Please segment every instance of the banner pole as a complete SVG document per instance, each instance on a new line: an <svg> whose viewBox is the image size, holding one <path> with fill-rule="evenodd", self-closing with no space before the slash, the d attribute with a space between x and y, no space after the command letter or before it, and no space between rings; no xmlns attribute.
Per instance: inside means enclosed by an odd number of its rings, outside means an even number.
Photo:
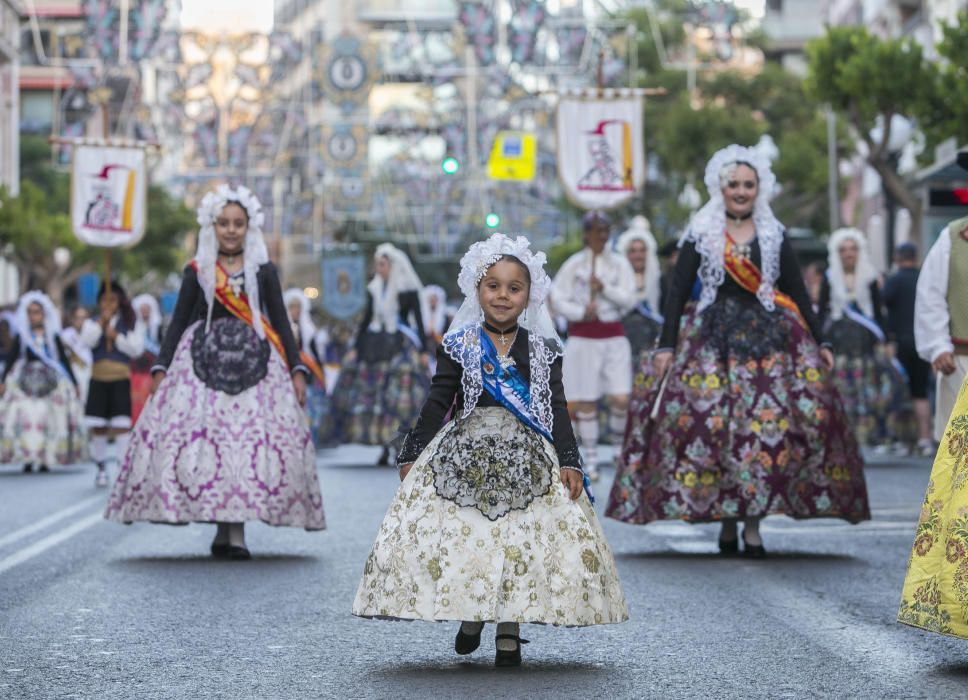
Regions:
<svg viewBox="0 0 968 700"><path fill-rule="evenodd" d="M112 249L109 247L105 247L105 278L104 282L105 294L105 299L110 299L114 296L112 284ZM112 350L113 343L110 339L106 339L106 346L108 351Z"/></svg>

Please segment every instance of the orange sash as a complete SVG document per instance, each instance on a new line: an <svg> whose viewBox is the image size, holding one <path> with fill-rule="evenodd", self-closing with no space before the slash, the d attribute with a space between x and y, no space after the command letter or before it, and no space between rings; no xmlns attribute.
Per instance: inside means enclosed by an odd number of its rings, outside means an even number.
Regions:
<svg viewBox="0 0 968 700"><path fill-rule="evenodd" d="M730 276L745 290L755 295L759 288L763 278L761 270L747 258L736 254L735 249L736 243L727 232L726 236L725 259L725 267ZM792 298L778 290L774 290L774 299L776 304L793 312L804 329L808 328L799 308Z"/></svg>
<svg viewBox="0 0 968 700"><path fill-rule="evenodd" d="M247 295L236 296L228 283L229 276L220 264L216 263L216 281L214 293L217 300L236 317L243 321L251 327L254 327L252 311L248 301ZM262 322L266 337L274 347L288 368L288 363L286 353L280 337L266 318L262 315ZM191 264L196 271L198 271L197 262L193 260Z"/></svg>
<svg viewBox="0 0 968 700"><path fill-rule="evenodd" d="M312 356L308 354L305 350L300 350L300 358L302 362L310 371L319 383L322 388L326 389L326 382L325 375L322 369Z"/></svg>

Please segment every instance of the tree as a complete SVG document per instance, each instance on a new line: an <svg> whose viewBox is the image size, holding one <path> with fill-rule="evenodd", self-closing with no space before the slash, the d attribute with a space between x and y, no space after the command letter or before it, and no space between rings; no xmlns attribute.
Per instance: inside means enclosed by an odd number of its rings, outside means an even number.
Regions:
<svg viewBox="0 0 968 700"><path fill-rule="evenodd" d="M0 251L19 268L22 292L35 287L47 291L56 302L62 300L63 292L83 274L103 270L104 250L84 245L73 234L69 217L70 182L68 174L52 166L50 149L45 140L36 137L23 137L21 145L21 194L14 198L0 189ZM184 204L173 199L162 187L150 186L148 192L148 220L144 238L134 249L113 251L113 266L125 280L140 280L152 273L166 275L179 268L184 235L195 227L194 217ZM54 251L64 247L70 254L70 263L62 269L56 265Z"/></svg>
<svg viewBox="0 0 968 700"><path fill-rule="evenodd" d="M953 136L960 146L968 142L968 94L962 87L968 83L968 12L961 12L955 22L942 28L942 38L936 48L942 61L936 73L936 84L928 99L921 107L917 122L926 135L928 149Z"/></svg>
<svg viewBox="0 0 968 700"><path fill-rule="evenodd" d="M936 104L937 69L923 57L921 47L911 39L881 39L873 36L863 27L831 27L825 36L808 43L809 72L806 84L808 94L818 100L827 103L847 120L856 138L866 145L866 161L882 178L886 191L912 214L912 238L920 240L922 203L897 171L897 154L890 149L892 118L897 115L916 118L930 104ZM876 141L872 133L876 125L882 125L880 137Z"/></svg>

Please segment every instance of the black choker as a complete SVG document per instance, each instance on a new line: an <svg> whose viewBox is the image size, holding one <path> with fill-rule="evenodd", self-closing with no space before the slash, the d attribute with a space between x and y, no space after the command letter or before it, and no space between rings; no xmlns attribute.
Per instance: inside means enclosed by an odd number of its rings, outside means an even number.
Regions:
<svg viewBox="0 0 968 700"><path fill-rule="evenodd" d="M484 320L483 325L485 329L491 332L503 335L514 332L518 329L518 325L516 322L509 327L503 330L497 328L485 321Z"/></svg>
<svg viewBox="0 0 968 700"><path fill-rule="evenodd" d="M748 220L752 217L753 213L752 211L740 216L735 216L727 211L726 215L728 219L736 223L740 223L744 221Z"/></svg>
<svg viewBox="0 0 968 700"><path fill-rule="evenodd" d="M234 258L238 257L244 253L244 249L240 250L235 253L231 253L218 249L218 255L230 258Z"/></svg>

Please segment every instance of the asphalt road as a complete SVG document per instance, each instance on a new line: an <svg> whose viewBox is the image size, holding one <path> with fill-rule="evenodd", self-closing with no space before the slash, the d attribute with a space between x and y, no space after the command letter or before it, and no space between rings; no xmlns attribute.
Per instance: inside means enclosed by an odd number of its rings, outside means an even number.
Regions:
<svg viewBox="0 0 968 700"><path fill-rule="evenodd" d="M320 471L329 529L321 534L249 525L250 562L215 562L206 555L214 527L121 526L99 519L107 493L94 490L92 468L23 476L16 467L0 467L0 698L618 698L947 698L968 696L968 642L927 634L894 623L903 575L930 466L924 459L869 464L867 472L875 520L857 527L832 521L766 520L762 531L771 556L767 561L723 560L715 555L716 527L667 523L638 527L604 521L629 602L631 620L624 625L575 630L526 626L525 667L508 670L493 669L493 643L486 635L480 651L467 660L452 653L455 625L368 621L351 617L349 609L368 549L398 481L394 471L371 466L377 452L362 448L343 448L320 455ZM604 496L611 471L598 489Z"/></svg>

